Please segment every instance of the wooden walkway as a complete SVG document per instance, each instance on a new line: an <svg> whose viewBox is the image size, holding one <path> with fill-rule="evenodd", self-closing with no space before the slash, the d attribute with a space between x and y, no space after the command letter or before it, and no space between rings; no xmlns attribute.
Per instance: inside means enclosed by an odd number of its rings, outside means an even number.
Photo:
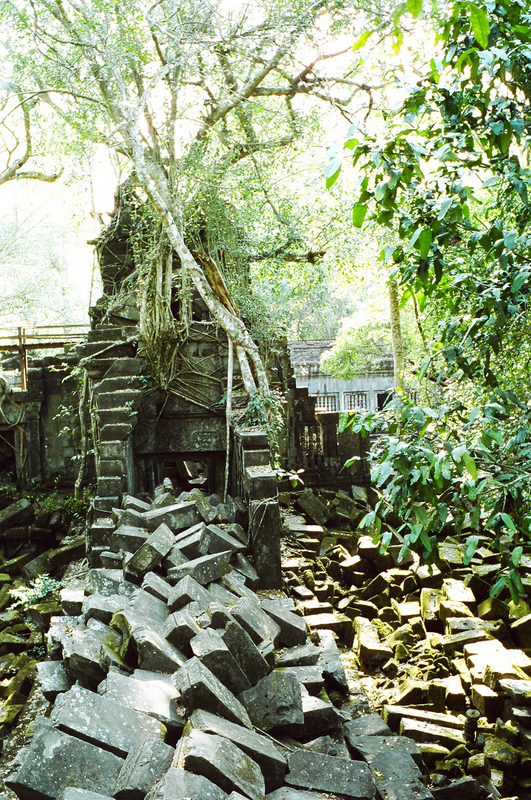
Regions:
<svg viewBox="0 0 531 800"><path fill-rule="evenodd" d="M75 343L85 338L90 328L89 324L83 325L22 326L15 328L0 328L0 352L18 352L20 361L21 385L23 391L27 388L27 374L28 370L27 355L29 350L52 349L59 349L70 343Z"/></svg>

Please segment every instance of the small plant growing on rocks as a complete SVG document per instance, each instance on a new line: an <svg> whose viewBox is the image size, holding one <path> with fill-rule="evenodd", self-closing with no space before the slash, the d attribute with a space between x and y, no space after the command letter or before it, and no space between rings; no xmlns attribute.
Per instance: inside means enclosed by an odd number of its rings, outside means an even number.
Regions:
<svg viewBox="0 0 531 800"><path fill-rule="evenodd" d="M31 581L29 585L16 587L9 590L11 595L17 599L15 606L21 606L26 610L38 603L56 590L63 587L64 583L53 578L47 574L43 574Z"/></svg>

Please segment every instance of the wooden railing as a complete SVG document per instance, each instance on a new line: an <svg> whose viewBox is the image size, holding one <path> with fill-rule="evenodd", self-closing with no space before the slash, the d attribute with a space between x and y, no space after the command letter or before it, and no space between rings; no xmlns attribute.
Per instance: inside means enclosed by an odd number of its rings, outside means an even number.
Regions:
<svg viewBox="0 0 531 800"><path fill-rule="evenodd" d="M17 352L19 356L21 383L21 390L27 389L27 374L28 370L27 355L29 350L50 349L58 349L70 343L75 343L85 338L89 329L89 325L51 325L49 326L21 326L14 328L0 329L0 352Z"/></svg>

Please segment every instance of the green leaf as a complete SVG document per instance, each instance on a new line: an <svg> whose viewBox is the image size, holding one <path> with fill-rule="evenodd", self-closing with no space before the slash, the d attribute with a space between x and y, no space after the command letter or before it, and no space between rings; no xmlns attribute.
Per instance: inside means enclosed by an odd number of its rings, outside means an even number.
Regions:
<svg viewBox="0 0 531 800"><path fill-rule="evenodd" d="M373 33L373 30L368 30L363 33L355 43L352 48L353 51L356 51L362 48L366 43L370 37Z"/></svg>
<svg viewBox="0 0 531 800"><path fill-rule="evenodd" d="M517 546L513 551L510 557L511 562L515 568L517 567L523 554L523 546Z"/></svg>
<svg viewBox="0 0 531 800"><path fill-rule="evenodd" d="M469 473L474 480L477 480L477 468L475 462L468 452L464 452L463 455L463 461L466 468Z"/></svg>
<svg viewBox="0 0 531 800"><path fill-rule="evenodd" d="M466 446L464 443L453 448L451 454L453 459L456 464L460 462L464 455L466 451Z"/></svg>
<svg viewBox="0 0 531 800"><path fill-rule="evenodd" d="M368 209L367 205L361 204L354 204L352 211L352 218L353 226L360 229L363 225L364 220L367 213Z"/></svg>
<svg viewBox="0 0 531 800"><path fill-rule="evenodd" d="M429 253L432 241L432 233L431 228L425 228L421 233L419 237L418 244L421 259L425 259Z"/></svg>
<svg viewBox="0 0 531 800"><path fill-rule="evenodd" d="M514 522L512 518L506 513L502 512L500 515L506 526L514 533L516 533L516 527Z"/></svg>
<svg viewBox="0 0 531 800"><path fill-rule="evenodd" d="M437 220L442 220L446 214L451 205L453 201L453 197L447 197L443 202L437 216Z"/></svg>
<svg viewBox="0 0 531 800"><path fill-rule="evenodd" d="M472 30L479 45L485 49L488 47L488 40L490 31L490 27L487 15L477 4L470 3L470 18Z"/></svg>
<svg viewBox="0 0 531 800"><path fill-rule="evenodd" d="M479 536L471 536L467 538L463 560L463 564L466 566L470 565L471 560L475 553L479 544Z"/></svg>
<svg viewBox="0 0 531 800"><path fill-rule="evenodd" d="M418 227L415 231L408 242L405 249L405 252L409 252L415 244L419 238L422 232L422 228Z"/></svg>
<svg viewBox="0 0 531 800"><path fill-rule="evenodd" d="M508 576L505 574L500 577L492 587L490 591L490 596L495 596L501 592L506 585L508 581Z"/></svg>
<svg viewBox="0 0 531 800"><path fill-rule="evenodd" d="M511 287L511 291L514 293L518 292L526 282L531 276L531 272L523 272L518 275L514 280Z"/></svg>
<svg viewBox="0 0 531 800"><path fill-rule="evenodd" d="M414 18L418 18L419 15L422 9L422 0L407 0L407 7L409 12Z"/></svg>

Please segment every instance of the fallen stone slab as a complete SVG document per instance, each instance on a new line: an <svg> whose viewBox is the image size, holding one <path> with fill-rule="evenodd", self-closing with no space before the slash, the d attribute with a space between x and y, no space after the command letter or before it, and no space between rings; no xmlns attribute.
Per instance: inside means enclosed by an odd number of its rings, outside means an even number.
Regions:
<svg viewBox="0 0 531 800"><path fill-rule="evenodd" d="M531 614L528 614L514 621L510 627L511 632L514 637L517 644L524 649L531 649Z"/></svg>
<svg viewBox="0 0 531 800"><path fill-rule="evenodd" d="M298 645L303 645L306 641L308 632L306 623L303 618L289 610L287 610L283 604L270 600L266 599L261 601L261 607L280 628L279 641L280 644L287 647L294 647Z"/></svg>
<svg viewBox="0 0 531 800"><path fill-rule="evenodd" d="M454 728L446 728L440 725L416 720L403 717L400 723L400 727L399 731L402 736L407 736L417 742L430 742L445 746L451 750L458 745L464 743L464 735Z"/></svg>
<svg viewBox="0 0 531 800"><path fill-rule="evenodd" d="M401 719L406 718L414 719L421 722L432 722L445 728L450 728L461 731L464 723L464 716L458 716L404 706L396 705L384 705L382 709L382 717L388 725L393 733L398 732Z"/></svg>
<svg viewBox="0 0 531 800"><path fill-rule="evenodd" d="M174 547L177 550L184 556L186 560L194 559L208 554L211 536L210 532L203 521L181 532L176 536ZM169 561L164 565L169 569L170 563ZM183 562L181 561L170 565L175 566Z"/></svg>
<svg viewBox="0 0 531 800"><path fill-rule="evenodd" d="M318 663L319 666L322 670L324 678L331 687L336 689L344 694L348 693L348 684L346 674L340 656L335 637L332 631L326 629L318 631L318 636L321 652Z"/></svg>
<svg viewBox="0 0 531 800"><path fill-rule="evenodd" d="M233 563L234 569L237 575L241 575L247 586L253 590L257 588L260 582L260 578L254 567L242 552L238 552L233 559Z"/></svg>
<svg viewBox="0 0 531 800"><path fill-rule="evenodd" d="M337 798L337 795L328 793L316 792L298 789L288 786L284 786L266 795L266 800L326 800L326 798Z"/></svg>
<svg viewBox="0 0 531 800"><path fill-rule="evenodd" d="M64 663L68 673L85 687L94 688L105 676L111 664L119 661L116 655L116 651L119 645L119 637L109 627L96 620L92 619L86 627L81 625L66 631L63 643L63 651Z"/></svg>
<svg viewBox="0 0 531 800"><path fill-rule="evenodd" d="M302 708L304 719L303 725L293 725L278 731L290 736L303 739L321 734L332 734L336 735L339 731L342 720L336 708L328 701L316 696L310 695L304 687L301 687L302 701Z"/></svg>
<svg viewBox="0 0 531 800"><path fill-rule="evenodd" d="M232 654L252 686L271 672L271 667L253 641L249 635L237 622L233 620L227 623L225 628L221 633L222 639Z"/></svg>
<svg viewBox="0 0 531 800"><path fill-rule="evenodd" d="M74 682L73 678L69 676L65 668L63 661L44 661L36 664L37 674L37 682L45 698L51 703L55 702L58 694L63 693L69 690Z"/></svg>
<svg viewBox="0 0 531 800"><path fill-rule="evenodd" d="M186 501L188 502L179 503L161 508L148 511L143 514L146 526L149 530L154 531L161 523L165 523L173 532L179 532L201 522L201 518L195 501Z"/></svg>
<svg viewBox="0 0 531 800"><path fill-rule="evenodd" d="M288 785L305 789L311 789L329 792L354 798L374 798L376 794L376 785L370 770L366 763L359 761L348 762L344 759L313 752L298 750L288 755L288 766L289 770L285 780Z"/></svg>
<svg viewBox="0 0 531 800"><path fill-rule="evenodd" d="M149 535L148 531L143 528L130 525L119 525L110 537L110 547L117 552L121 550L131 553L136 552L141 545L146 541Z"/></svg>
<svg viewBox="0 0 531 800"><path fill-rule="evenodd" d="M311 694L317 695L324 687L325 683L322 670L319 666L300 666L298 667L283 667L284 671L293 675L302 686Z"/></svg>
<svg viewBox="0 0 531 800"><path fill-rule="evenodd" d="M374 777L382 800L402 800L406 798L410 800L425 800L433 796L423 783L422 774L418 762L422 763L422 756L421 752L414 742L406 737L393 736L390 731L384 735L358 735L352 727L347 733L347 740L354 757L362 757L368 765ZM412 756L413 749L416 753L417 761Z"/></svg>
<svg viewBox="0 0 531 800"><path fill-rule="evenodd" d="M322 653L321 649L309 641L309 643L286 649L277 653L276 656L275 665L279 668L283 667L312 666L317 663Z"/></svg>
<svg viewBox="0 0 531 800"><path fill-rule="evenodd" d="M0 511L0 533L16 526L30 525L35 520L35 515L33 507L31 503L28 499L24 498L12 504Z"/></svg>
<svg viewBox="0 0 531 800"><path fill-rule="evenodd" d="M296 504L319 526L325 526L329 518L329 512L325 503L310 489L304 489L296 500Z"/></svg>
<svg viewBox="0 0 531 800"><path fill-rule="evenodd" d="M344 739L339 736L334 739L329 735L324 735L303 744L304 748L311 751L342 758L349 760L351 759L350 753Z"/></svg>
<svg viewBox="0 0 531 800"><path fill-rule="evenodd" d="M29 744L20 751L16 769L8 775L4 784L22 798L45 798L45 800L55 800L61 797L64 789L73 784L80 788L107 796L112 796L124 760L109 751L59 730L46 721L37 726Z"/></svg>
<svg viewBox="0 0 531 800"><path fill-rule="evenodd" d="M384 643L380 642L377 629L370 621L361 617L356 617L354 621L354 626L357 638L356 647L356 651L361 662L371 667L381 665L391 658L393 654L391 648Z"/></svg>
<svg viewBox="0 0 531 800"><path fill-rule="evenodd" d="M49 550L36 558L30 561L22 567L21 571L25 579L29 581L34 579L39 575L53 571L77 559L84 557L86 548L85 537L79 536L53 550Z"/></svg>
<svg viewBox="0 0 531 800"><path fill-rule="evenodd" d="M179 495L179 502L194 501L201 516L206 523L210 523L215 519L217 512L215 508L210 504L205 496L198 487L196 487L188 492L184 492Z"/></svg>
<svg viewBox="0 0 531 800"><path fill-rule="evenodd" d="M81 614L85 622L91 619L96 619L106 624L109 624L114 614L120 609L124 607L125 601L125 597L118 595L105 596L97 594L92 594L84 598L82 606Z"/></svg>
<svg viewBox="0 0 531 800"><path fill-rule="evenodd" d="M218 579L222 576L231 571L230 561L231 555L231 550L196 558L178 566L170 568L167 573L168 582L176 583L186 576L190 576L203 586Z"/></svg>
<svg viewBox="0 0 531 800"><path fill-rule="evenodd" d="M179 611L172 613L166 620L162 629L163 636L174 646L184 653L189 655L191 652L190 643L192 639L201 633L201 629L192 615L186 607Z"/></svg>
<svg viewBox="0 0 531 800"><path fill-rule="evenodd" d="M114 800L110 796L97 793L88 790L70 786L65 788L62 795L62 800Z"/></svg>
<svg viewBox="0 0 531 800"><path fill-rule="evenodd" d="M188 604L193 602L198 604L206 610L209 604L214 601L214 596L203 586L191 576L184 576L176 585L171 587L168 597L168 608L170 612L178 611Z"/></svg>
<svg viewBox="0 0 531 800"><path fill-rule="evenodd" d="M155 782L159 780L170 768L175 752L174 748L157 739L142 740L129 751L119 775L114 791L114 797L120 800L136 800L145 796Z"/></svg>
<svg viewBox="0 0 531 800"><path fill-rule="evenodd" d="M211 781L203 776L191 773L182 768L171 767L161 780L155 783L146 796L144 800L176 800L182 798L193 800L229 800L229 795Z"/></svg>
<svg viewBox="0 0 531 800"><path fill-rule="evenodd" d="M481 783L471 776L466 776L462 778L451 780L445 785L438 788L434 788L431 796L443 800L476 800L476 798L484 798L486 795L486 789Z"/></svg>
<svg viewBox="0 0 531 800"><path fill-rule="evenodd" d="M124 495L122 498L122 508L126 510L131 509L139 512L140 513L150 510L150 504L134 496L130 495Z"/></svg>
<svg viewBox="0 0 531 800"><path fill-rule="evenodd" d="M141 583L145 574L156 567L169 552L175 542L175 536L166 524L162 523L147 539L139 548L128 561L124 572L126 579L130 580L135 583Z"/></svg>
<svg viewBox="0 0 531 800"><path fill-rule="evenodd" d="M173 766L181 767L191 772L204 776L227 792L235 790L254 800L263 800L265 793L264 779L258 764L248 755L229 739L194 728L186 728L178 744Z"/></svg>
<svg viewBox="0 0 531 800"><path fill-rule="evenodd" d="M253 727L248 714L241 702L229 691L197 657L193 657L182 666L172 677L174 685L181 693L183 704L190 713L198 708L208 710L231 721L249 728Z"/></svg>
<svg viewBox="0 0 531 800"><path fill-rule="evenodd" d="M392 736L392 731L384 721L380 715L376 713L364 714L358 718L345 723L344 728L346 738L353 738L361 736Z"/></svg>
<svg viewBox="0 0 531 800"><path fill-rule="evenodd" d="M251 687L251 683L225 643L220 633L214 629L205 629L197 634L190 642L191 649L194 655L236 696Z"/></svg>
<svg viewBox="0 0 531 800"><path fill-rule="evenodd" d="M228 739L236 745L252 759L260 768L264 777L266 791L270 792L282 785L287 769L287 762L285 757L275 745L267 738L204 710L195 710L189 720L189 725L193 728Z"/></svg>
<svg viewBox="0 0 531 800"><path fill-rule="evenodd" d="M86 580L77 580L79 581L74 581L60 591L61 604L64 614L70 616L77 616L81 614L82 606L85 595L84 591Z"/></svg>
<svg viewBox="0 0 531 800"><path fill-rule="evenodd" d="M230 609L231 616L243 627L257 645L265 641L271 641L276 644L280 636L281 628L258 604L248 597L242 597Z"/></svg>
<svg viewBox="0 0 531 800"><path fill-rule="evenodd" d="M179 692L174 687L170 676L155 672L136 669L132 676L116 671L111 671L98 687L98 693L126 707L149 715L158 720L172 733L180 733L184 726L184 721L178 707Z"/></svg>
<svg viewBox="0 0 531 800"><path fill-rule="evenodd" d="M227 531L215 525L210 524L206 527L210 537L210 541L208 547L208 552L213 553L229 550L234 554L244 552L246 547L240 539L234 537Z"/></svg>
<svg viewBox="0 0 531 800"><path fill-rule="evenodd" d="M171 585L155 572L147 572L144 576L141 586L143 590L163 601L167 604L171 588Z"/></svg>
<svg viewBox="0 0 531 800"><path fill-rule="evenodd" d="M531 707L531 680L517 679L503 679L499 681L499 687L501 691L512 699L516 705Z"/></svg>
<svg viewBox="0 0 531 800"><path fill-rule="evenodd" d="M246 708L252 723L263 731L273 731L279 728L285 729L290 726L300 725L304 724L304 716L302 708L302 701L301 686L296 677L284 670L276 670L263 678L253 687L240 694L239 698Z"/></svg>
<svg viewBox="0 0 531 800"><path fill-rule="evenodd" d="M165 727L151 716L133 710L117 702L78 686L74 686L67 692L58 697L50 718L51 722L61 730L125 758L134 745L140 740L148 738L164 738L166 731Z"/></svg>

